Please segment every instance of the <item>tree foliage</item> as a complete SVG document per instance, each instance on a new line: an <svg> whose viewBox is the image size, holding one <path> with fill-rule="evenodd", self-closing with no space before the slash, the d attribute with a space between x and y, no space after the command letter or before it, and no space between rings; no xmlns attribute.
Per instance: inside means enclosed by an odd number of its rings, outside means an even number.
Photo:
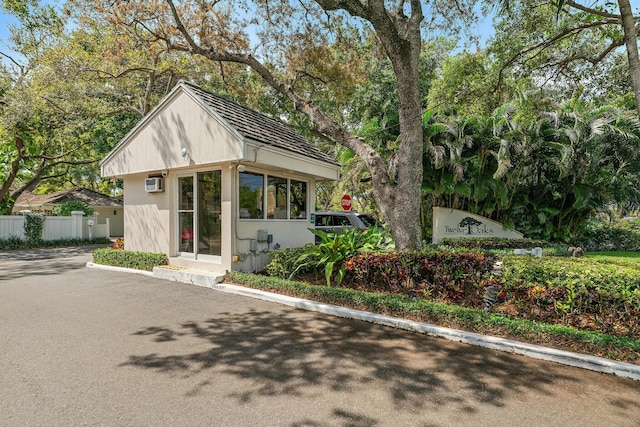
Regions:
<svg viewBox="0 0 640 427"><path fill-rule="evenodd" d="M8 42L13 51L0 51L4 59L0 73L0 210L9 211L14 198L25 190L43 192L81 185L109 193L117 190L111 181L99 178L97 163L182 77L290 123L343 164L343 181L318 187L319 207L336 207L343 192L349 192L359 210L378 211L390 225L399 248L417 248L428 236L429 208L436 205L462 208L497 219L536 238L567 240L578 232L586 217L611 204L631 209L640 205L638 189L638 122L629 116L628 109L638 107L634 95L630 57L623 51L631 30L623 25L624 2L582 5L573 0L512 2L498 14L496 33L486 49L462 50L451 40L430 37L435 28L473 20L474 1L450 2L324 0L292 2L276 0L213 1L69 0L62 10L31 0L3 0L0 6L19 20Z"/></svg>
<svg viewBox="0 0 640 427"><path fill-rule="evenodd" d="M591 96L608 96L602 88L615 89L606 81L611 79L611 69L617 77L616 85L634 95L636 108L640 114L640 64L638 57L637 36L634 17L628 0L613 2L598 1L587 3L571 0L557 0L550 2L535 0L524 0L516 2L507 2L509 8L503 8L496 25L496 34L491 43L491 52L497 56L503 67L498 74L498 84L510 71L526 78L530 76L541 85L552 85L555 89L563 88L570 97L577 91L589 91ZM625 66L620 67L621 58Z"/></svg>
<svg viewBox="0 0 640 427"><path fill-rule="evenodd" d="M426 125L431 136L429 150L433 152L433 161L427 162L423 181L424 207L439 206L463 209L498 220L530 237L554 241L567 241L576 236L595 213L611 204L638 199L638 181L640 146L640 125L632 113L609 106L597 107L574 100L557 103L544 97L535 99L526 98L517 103L507 104L495 110L493 116L485 118L432 115ZM530 103L537 103L538 117L534 120L526 113Z"/></svg>
<svg viewBox="0 0 640 427"><path fill-rule="evenodd" d="M207 72L192 61L153 46L142 46L139 42L111 26L87 16L74 22L80 25L67 28L65 24L71 13L63 14L49 5L40 6L36 0L3 2L4 8L18 18L18 25L12 28L11 43L12 53L2 53L11 60L0 69L0 154L2 162L0 169L0 199L3 211L9 212L14 201L23 191L51 191L78 186L94 189L108 194L117 190L111 181L100 178L98 162L183 76L201 77Z"/></svg>
<svg viewBox="0 0 640 427"><path fill-rule="evenodd" d="M73 211L82 211L85 216L90 216L94 213L94 209L84 202L76 200L70 200L62 204L55 206L52 211L53 215L60 216L70 216Z"/></svg>

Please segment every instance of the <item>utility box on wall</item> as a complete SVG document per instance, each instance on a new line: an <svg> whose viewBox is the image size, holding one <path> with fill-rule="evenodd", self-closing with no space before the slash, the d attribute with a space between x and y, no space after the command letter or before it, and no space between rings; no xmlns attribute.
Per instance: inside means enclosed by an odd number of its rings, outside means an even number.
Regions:
<svg viewBox="0 0 640 427"><path fill-rule="evenodd" d="M268 241L268 230L260 229L257 232L257 241L263 243Z"/></svg>

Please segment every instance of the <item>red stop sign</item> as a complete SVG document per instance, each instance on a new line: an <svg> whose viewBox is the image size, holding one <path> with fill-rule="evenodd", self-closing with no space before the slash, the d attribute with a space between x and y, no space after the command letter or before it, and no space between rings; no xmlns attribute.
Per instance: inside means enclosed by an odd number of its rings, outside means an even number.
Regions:
<svg viewBox="0 0 640 427"><path fill-rule="evenodd" d="M352 200L350 196L346 194L342 196L341 201L341 205L343 209L343 210L347 211L351 210L352 204Z"/></svg>

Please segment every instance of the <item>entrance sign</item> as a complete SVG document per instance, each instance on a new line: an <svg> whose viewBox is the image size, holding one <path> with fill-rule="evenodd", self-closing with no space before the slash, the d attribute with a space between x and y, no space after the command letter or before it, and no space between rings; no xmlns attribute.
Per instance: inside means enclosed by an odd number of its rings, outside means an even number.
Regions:
<svg viewBox="0 0 640 427"><path fill-rule="evenodd" d="M341 201L341 205L344 211L350 211L352 207L352 201L351 197L347 194L346 194L342 196Z"/></svg>
<svg viewBox="0 0 640 427"><path fill-rule="evenodd" d="M433 207L433 232L432 243L438 244L442 238L472 238L491 237L521 239L523 238L523 234L516 231L507 229L500 223L481 216L457 209L453 209L438 207Z"/></svg>

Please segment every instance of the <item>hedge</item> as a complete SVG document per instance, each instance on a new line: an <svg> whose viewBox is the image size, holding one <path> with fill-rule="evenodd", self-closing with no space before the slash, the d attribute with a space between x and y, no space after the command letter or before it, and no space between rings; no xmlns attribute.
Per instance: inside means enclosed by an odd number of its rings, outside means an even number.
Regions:
<svg viewBox="0 0 640 427"><path fill-rule="evenodd" d="M640 266L632 263L612 263L585 258L540 258L511 256L503 258L502 266L504 286L519 316L536 319L549 320L555 323L578 324L584 327L601 330L619 335L637 335L640 329Z"/></svg>
<svg viewBox="0 0 640 427"><path fill-rule="evenodd" d="M601 224L591 225L573 242L573 246L579 246L588 251L635 251L640 250L640 219L624 220L619 221L610 225L605 225Z"/></svg>
<svg viewBox="0 0 640 427"><path fill-rule="evenodd" d="M111 240L106 238L80 239L68 239L46 240L42 240L38 242L28 242L28 241L15 236L4 239L0 239L0 250L19 250L37 248L48 248L63 247L110 244L111 244Z"/></svg>
<svg viewBox="0 0 640 427"><path fill-rule="evenodd" d="M362 253L346 261L348 274L345 279L345 284L352 283L363 289L381 292L408 293L417 291L420 295L438 299L443 298L454 300L463 298L479 304L484 286L484 279L488 279L495 262L494 258L485 252L464 249L439 249L419 252Z"/></svg>
<svg viewBox="0 0 640 427"><path fill-rule="evenodd" d="M130 251L108 248L102 248L93 251L93 262L99 264L143 270L152 271L155 266L168 265L168 258L166 254L140 252Z"/></svg>
<svg viewBox="0 0 640 427"><path fill-rule="evenodd" d="M531 249L535 247L544 247L550 244L544 240L522 239L496 238L488 238L457 238L459 239L447 238L441 239L440 244L454 248L475 248L488 250L509 249Z"/></svg>
<svg viewBox="0 0 640 427"><path fill-rule="evenodd" d="M287 248L276 250L270 253L270 260L265 268L266 272L269 276L281 278L289 278L296 269L298 265L297 261L302 254L309 248L306 245L305 247ZM307 274L311 269L299 269L297 273L300 274Z"/></svg>

